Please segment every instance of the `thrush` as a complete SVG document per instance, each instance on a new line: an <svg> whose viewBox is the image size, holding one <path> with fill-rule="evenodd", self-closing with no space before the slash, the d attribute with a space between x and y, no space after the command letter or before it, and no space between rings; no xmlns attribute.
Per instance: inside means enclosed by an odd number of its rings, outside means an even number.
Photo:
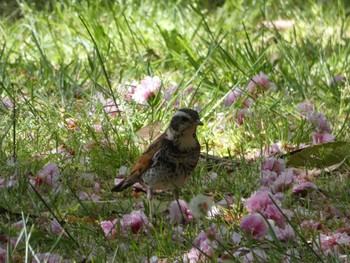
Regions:
<svg viewBox="0 0 350 263"><path fill-rule="evenodd" d="M168 127L165 132L161 135L153 142L136 162L129 175L111 190L115 192L120 192L136 183L139 183L147 188L147 196L150 201L153 195L153 190L172 190L176 201L179 197L179 189L186 183L193 172L196 166L200 156L200 145L196 135L197 125L204 125L200 120L198 112L189 108L184 108L178 110L173 116Z"/></svg>

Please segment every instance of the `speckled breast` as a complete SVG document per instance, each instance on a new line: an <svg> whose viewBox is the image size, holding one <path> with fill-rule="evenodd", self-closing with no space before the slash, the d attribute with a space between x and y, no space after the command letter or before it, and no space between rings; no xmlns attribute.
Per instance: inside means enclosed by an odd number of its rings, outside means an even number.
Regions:
<svg viewBox="0 0 350 263"><path fill-rule="evenodd" d="M144 173L143 178L144 183L150 187L154 189L158 189L165 190L173 189L181 186L185 184L190 176L194 170L197 164L200 154L200 149L199 144L194 148L190 149L186 151L179 151L173 147L165 147L155 155L153 165Z"/></svg>

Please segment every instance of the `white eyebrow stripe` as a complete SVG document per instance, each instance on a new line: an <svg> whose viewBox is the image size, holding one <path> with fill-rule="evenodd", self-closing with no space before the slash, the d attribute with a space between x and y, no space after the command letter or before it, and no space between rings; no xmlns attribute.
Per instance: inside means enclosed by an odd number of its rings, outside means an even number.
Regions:
<svg viewBox="0 0 350 263"><path fill-rule="evenodd" d="M190 115L189 115L186 113L182 111L177 111L174 115L174 117L177 116L175 117L180 116L184 116L188 118L191 118Z"/></svg>

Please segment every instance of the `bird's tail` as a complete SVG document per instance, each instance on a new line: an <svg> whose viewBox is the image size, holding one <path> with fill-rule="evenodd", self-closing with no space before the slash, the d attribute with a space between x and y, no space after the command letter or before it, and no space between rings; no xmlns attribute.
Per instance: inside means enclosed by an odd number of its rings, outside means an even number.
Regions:
<svg viewBox="0 0 350 263"><path fill-rule="evenodd" d="M118 184L114 186L111 190L113 192L120 192L126 189L131 186L135 183L137 183L133 181L135 180L131 180L125 179Z"/></svg>

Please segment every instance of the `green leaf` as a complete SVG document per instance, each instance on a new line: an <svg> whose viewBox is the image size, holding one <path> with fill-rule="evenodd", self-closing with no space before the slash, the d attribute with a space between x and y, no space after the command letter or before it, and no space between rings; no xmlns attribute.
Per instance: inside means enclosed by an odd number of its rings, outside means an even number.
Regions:
<svg viewBox="0 0 350 263"><path fill-rule="evenodd" d="M322 168L326 167L343 162L345 160L350 156L350 142L343 142L333 142L322 144L314 145L301 150L296 153L291 155L287 161L287 166L293 166L298 167L302 166Z"/></svg>

